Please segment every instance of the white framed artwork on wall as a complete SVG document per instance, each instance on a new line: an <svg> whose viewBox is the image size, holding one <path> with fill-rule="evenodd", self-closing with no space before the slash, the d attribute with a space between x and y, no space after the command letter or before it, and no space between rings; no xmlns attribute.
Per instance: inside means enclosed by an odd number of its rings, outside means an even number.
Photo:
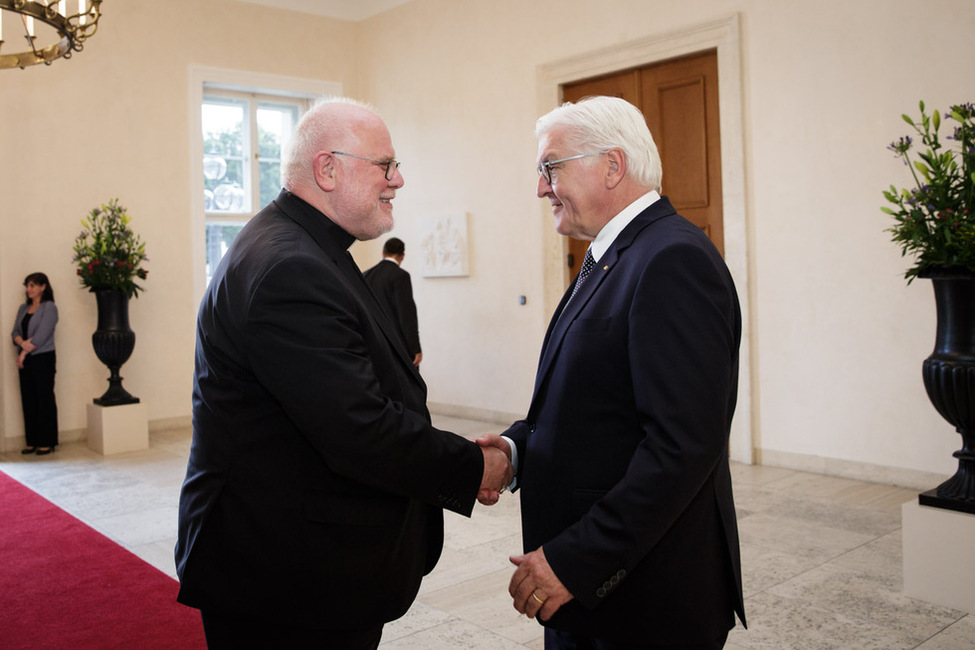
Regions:
<svg viewBox="0 0 975 650"><path fill-rule="evenodd" d="M419 248L422 261L422 273L424 277L452 277L469 275L469 251L467 221L467 213L454 213L445 215L426 217L423 222L423 232Z"/></svg>

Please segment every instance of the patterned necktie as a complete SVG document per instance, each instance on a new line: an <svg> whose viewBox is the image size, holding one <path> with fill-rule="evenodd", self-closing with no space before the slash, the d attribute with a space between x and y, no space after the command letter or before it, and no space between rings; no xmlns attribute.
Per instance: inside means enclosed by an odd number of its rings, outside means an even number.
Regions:
<svg viewBox="0 0 975 650"><path fill-rule="evenodd" d="M590 248L588 249L580 270L574 287L569 299L569 302L574 297L595 266L595 261Z"/></svg>

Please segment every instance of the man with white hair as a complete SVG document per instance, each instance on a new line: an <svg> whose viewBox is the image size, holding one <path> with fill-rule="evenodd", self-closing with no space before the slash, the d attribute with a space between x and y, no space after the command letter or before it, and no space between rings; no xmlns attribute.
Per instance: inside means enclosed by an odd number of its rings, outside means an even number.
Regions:
<svg viewBox="0 0 975 650"><path fill-rule="evenodd" d="M528 413L500 436L484 436L478 442L504 449L514 461L521 499L524 554L510 558L517 567L508 586L516 609L546 625L545 649L722 648L737 614L744 623L738 538L728 455L728 438L736 400L741 319L734 283L718 251L698 227L678 215L668 199L659 195L662 172L659 155L641 112L620 98L596 97L559 107L538 120L538 196L550 201L558 233L592 242L582 268L556 310L545 338Z"/></svg>

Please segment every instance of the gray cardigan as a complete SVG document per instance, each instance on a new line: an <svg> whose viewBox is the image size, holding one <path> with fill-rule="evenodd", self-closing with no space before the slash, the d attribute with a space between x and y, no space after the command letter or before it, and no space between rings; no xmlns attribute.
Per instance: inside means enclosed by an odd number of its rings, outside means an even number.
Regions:
<svg viewBox="0 0 975 650"><path fill-rule="evenodd" d="M19 306L11 336L12 340L18 335L25 339L29 339L36 348L31 354L37 354L55 351L54 333L56 324L58 320L58 310L54 301L45 301L40 303L37 310L30 319L27 333L23 332L21 324L24 315L29 307L26 303Z"/></svg>

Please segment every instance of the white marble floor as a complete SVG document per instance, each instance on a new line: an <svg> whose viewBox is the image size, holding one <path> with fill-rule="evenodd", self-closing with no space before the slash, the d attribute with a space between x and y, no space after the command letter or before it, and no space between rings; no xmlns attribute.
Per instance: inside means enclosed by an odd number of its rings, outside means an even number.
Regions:
<svg viewBox="0 0 975 650"><path fill-rule="evenodd" d="M915 491L878 484L767 467L733 465L741 535L746 606L750 630L734 629L729 638L728 649L878 649L967 650L975 648L975 616L903 596L900 504L916 498ZM65 444L50 456L21 456L18 449L0 457L0 469L168 574L174 575L172 551L175 542L178 493L191 440L188 429L152 433L150 450L105 457L90 451L84 442ZM514 612L505 589L512 570L507 556L520 552L518 499L508 496L492 509L477 506L471 520L447 512L444 556L435 571L426 578L417 601L406 616L385 626L382 649L542 649L541 627ZM436 425L470 436L499 430L495 424L435 416Z"/></svg>

